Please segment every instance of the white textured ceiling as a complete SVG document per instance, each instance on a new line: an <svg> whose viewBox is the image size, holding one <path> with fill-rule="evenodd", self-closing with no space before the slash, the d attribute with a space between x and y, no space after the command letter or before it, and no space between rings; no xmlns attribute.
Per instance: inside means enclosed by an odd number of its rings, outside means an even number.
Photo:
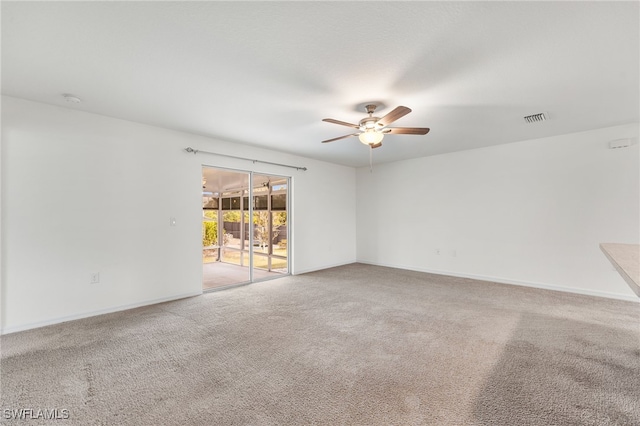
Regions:
<svg viewBox="0 0 640 426"><path fill-rule="evenodd" d="M368 148L351 138L324 145L319 141L349 133L349 128L320 121L327 117L355 123L366 115L354 109L365 101L382 101L389 109L402 104L414 110L393 125L431 127L427 136L387 135L383 146L373 152L376 163L474 148L639 121L639 2L12 2L2 1L2 90L3 94L282 151L352 166L368 165ZM545 111L551 119L538 125L526 125L522 116ZM77 106L63 102L61 93L71 93L84 100Z"/></svg>

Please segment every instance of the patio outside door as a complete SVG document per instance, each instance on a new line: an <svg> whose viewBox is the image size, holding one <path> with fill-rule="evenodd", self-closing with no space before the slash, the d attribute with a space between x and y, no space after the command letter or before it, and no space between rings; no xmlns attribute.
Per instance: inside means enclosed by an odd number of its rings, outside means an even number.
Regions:
<svg viewBox="0 0 640 426"><path fill-rule="evenodd" d="M204 166L202 170L203 199L202 208L203 280L203 291L278 277L284 274L289 274L289 199L289 177L259 174Z"/></svg>

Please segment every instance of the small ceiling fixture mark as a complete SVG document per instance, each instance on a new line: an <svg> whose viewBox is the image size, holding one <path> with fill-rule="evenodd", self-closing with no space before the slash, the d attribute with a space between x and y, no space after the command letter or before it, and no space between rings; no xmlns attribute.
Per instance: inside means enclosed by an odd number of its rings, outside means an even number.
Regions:
<svg viewBox="0 0 640 426"><path fill-rule="evenodd" d="M537 123L545 121L547 117L545 113L536 113L538 114L529 115L524 117L525 122L530 124L533 123Z"/></svg>
<svg viewBox="0 0 640 426"><path fill-rule="evenodd" d="M73 95L69 94L64 94L62 95L66 102L77 104L81 103L82 102L81 99Z"/></svg>

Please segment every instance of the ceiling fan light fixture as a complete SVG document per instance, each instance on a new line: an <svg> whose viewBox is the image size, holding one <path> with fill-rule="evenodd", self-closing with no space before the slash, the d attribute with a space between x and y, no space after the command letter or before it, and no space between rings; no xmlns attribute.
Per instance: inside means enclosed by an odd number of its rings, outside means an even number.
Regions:
<svg viewBox="0 0 640 426"><path fill-rule="evenodd" d="M373 148L380 147L385 134L389 133L396 134L421 135L425 135L429 132L430 128L406 127L387 127L392 123L411 112L411 109L405 106L398 106L382 118L374 117L373 114L376 108L375 104L367 104L366 109L369 116L362 119L356 124L329 118L326 118L321 121L336 124L358 130L359 132L353 132L349 134L330 139L324 140L321 143L327 143L348 138L357 136L360 142Z"/></svg>
<svg viewBox="0 0 640 426"><path fill-rule="evenodd" d="M360 142L366 145L374 145L379 143L384 139L384 134L374 129L369 129L358 135Z"/></svg>

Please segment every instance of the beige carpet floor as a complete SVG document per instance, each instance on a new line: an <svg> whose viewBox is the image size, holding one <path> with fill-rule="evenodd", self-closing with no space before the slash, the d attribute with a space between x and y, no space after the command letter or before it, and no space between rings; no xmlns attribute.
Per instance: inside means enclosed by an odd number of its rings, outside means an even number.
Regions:
<svg viewBox="0 0 640 426"><path fill-rule="evenodd" d="M153 306L2 336L0 381L2 424L111 425L615 425L640 425L640 304L364 265L357 264L289 277ZM7 409L68 409L69 420L7 420Z"/></svg>

